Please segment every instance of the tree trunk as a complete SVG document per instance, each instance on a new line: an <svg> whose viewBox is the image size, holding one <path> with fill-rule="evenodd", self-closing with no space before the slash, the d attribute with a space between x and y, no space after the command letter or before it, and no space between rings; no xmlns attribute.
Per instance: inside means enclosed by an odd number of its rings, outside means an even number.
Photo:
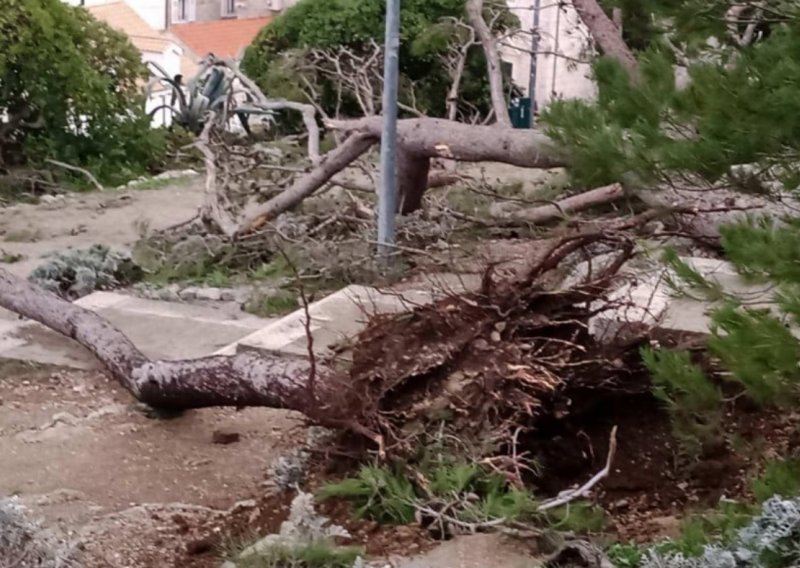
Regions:
<svg viewBox="0 0 800 568"><path fill-rule="evenodd" d="M600 205L610 203L620 199L625 195L621 184L612 184L564 198L558 201L542 206L524 209L513 212L508 216L513 220L536 224L547 222Z"/></svg>
<svg viewBox="0 0 800 568"><path fill-rule="evenodd" d="M404 215L415 211L421 207L423 195L429 186L428 179L431 163L430 157L420 156L412 152L406 146L399 146L397 156L397 186L398 190L397 209L399 213Z"/></svg>
<svg viewBox="0 0 800 568"><path fill-rule="evenodd" d="M444 158L470 162L495 161L529 168L553 168L569 165L569 158L551 139L539 131L464 124L441 119L424 118L398 120L398 147L399 203L401 212L408 213L419 207L424 191L429 187L428 176L430 158ZM292 186L246 215L236 229L234 237L242 236L259 228L282 213L296 206L304 199L326 184L334 175L342 170L380 140L383 118L376 116L359 119L328 121L328 127L352 134L344 143L324 156L316 167L296 181Z"/></svg>
<svg viewBox="0 0 800 568"><path fill-rule="evenodd" d="M398 121L398 143L418 156L449 159L470 162L492 161L532 168L555 168L569 165L569 158L561 148L546 135L536 129L517 129L478 125L471 125L433 118L412 118ZM332 120L327 123L330 128L351 132L360 132L379 139L381 133L382 117L367 117L353 120Z"/></svg>
<svg viewBox="0 0 800 568"><path fill-rule="evenodd" d="M121 384L138 400L151 406L176 410L215 406L263 406L296 410L307 413L315 398L309 390L309 363L298 359L283 359L246 352L229 357L219 356L179 361L149 360L118 330L98 315L15 277L5 270L0 268L0 306L27 318L34 320L67 337L73 339L93 353L117 381Z"/></svg>
<svg viewBox="0 0 800 568"><path fill-rule="evenodd" d="M235 236L239 236L256 230L282 213L294 207L325 184L337 173L344 169L377 142L377 138L368 134L360 133L355 133L342 144L324 156L319 165L293 183L292 186L271 199L244 217L236 231Z"/></svg>
<svg viewBox="0 0 800 568"><path fill-rule="evenodd" d="M573 0L573 5L603 54L620 62L628 72L632 80L636 80L638 73L638 63L631 50L622 38L621 29L609 18L596 0Z"/></svg>
<svg viewBox="0 0 800 568"><path fill-rule="evenodd" d="M491 30L483 17L483 0L468 0L466 7L470 22L473 27L485 53L487 64L487 69L490 85L491 102L497 119L497 125L506 128L511 128L511 124L504 92L501 62L496 40Z"/></svg>

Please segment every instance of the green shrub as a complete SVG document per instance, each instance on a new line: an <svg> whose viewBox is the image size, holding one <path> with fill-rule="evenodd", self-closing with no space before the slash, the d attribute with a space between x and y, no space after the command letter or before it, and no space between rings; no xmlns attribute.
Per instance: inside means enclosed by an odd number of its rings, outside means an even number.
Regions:
<svg viewBox="0 0 800 568"><path fill-rule="evenodd" d="M776 495L788 499L800 495L800 458L793 457L782 460L774 461L767 464L763 473L752 484L752 492L757 501L761 503Z"/></svg>
<svg viewBox="0 0 800 568"><path fill-rule="evenodd" d="M145 113L141 83L147 76L140 54L125 35L98 21L85 9L69 6L59 0L0 0L0 107L0 114L8 117L0 131L0 162L11 163L29 162L36 167L49 158L88 168L102 181L114 185L161 166L166 147L164 133L150 128L150 120Z"/></svg>

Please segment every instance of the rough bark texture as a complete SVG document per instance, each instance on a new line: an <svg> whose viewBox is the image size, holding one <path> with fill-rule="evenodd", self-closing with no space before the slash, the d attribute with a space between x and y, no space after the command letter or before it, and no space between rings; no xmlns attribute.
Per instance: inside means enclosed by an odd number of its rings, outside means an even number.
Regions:
<svg viewBox="0 0 800 568"><path fill-rule="evenodd" d="M319 165L300 178L289 188L271 199L247 215L239 225L235 235L242 235L257 229L276 217L281 213L294 207L325 184L337 173L341 171L376 143L377 139L367 134L357 133L348 138L344 143L325 155Z"/></svg>
<svg viewBox="0 0 800 568"><path fill-rule="evenodd" d="M418 155L410 151L404 146L399 146L397 156L397 186L398 190L397 209L400 214L408 214L420 208L423 196L429 185L429 175L431 164L430 157Z"/></svg>
<svg viewBox="0 0 800 568"><path fill-rule="evenodd" d="M532 129L503 129L490 126L472 125L432 118L413 118L398 121L398 144L409 149L416 155L434 158L443 158L469 162L492 161L533 168L550 168L568 166L569 159L562 149L543 133ZM360 119L328 121L331 128L352 132L359 132L380 138L382 117L368 117Z"/></svg>
<svg viewBox="0 0 800 568"><path fill-rule="evenodd" d="M138 400L155 407L175 409L184 409L214 406L263 406L291 409L307 412L314 399L308 389L309 363L298 359L283 359L246 352L229 357L220 356L178 361L149 360L117 329L98 315L15 277L5 270L0 269L0 306L40 323L61 334L74 340L91 351L120 383Z"/></svg>
<svg viewBox="0 0 800 568"><path fill-rule="evenodd" d="M599 205L610 203L622 198L625 194L621 184L613 184L568 197L553 203L537 207L524 209L514 212L510 216L513 220L534 223L543 223Z"/></svg>
<svg viewBox="0 0 800 568"><path fill-rule="evenodd" d="M483 0L469 0L466 7L470 22L474 29L486 55L488 77L489 77L492 106L496 116L498 125L504 128L511 128L511 123L507 108L503 85L503 81L500 56L495 37L483 17Z"/></svg>
<svg viewBox="0 0 800 568"><path fill-rule="evenodd" d="M609 18L596 0L573 0L573 4L581 20L585 23L601 52L605 55L613 58L620 62L630 74L632 81L636 79L638 71L638 63L632 52L623 39L621 29Z"/></svg>

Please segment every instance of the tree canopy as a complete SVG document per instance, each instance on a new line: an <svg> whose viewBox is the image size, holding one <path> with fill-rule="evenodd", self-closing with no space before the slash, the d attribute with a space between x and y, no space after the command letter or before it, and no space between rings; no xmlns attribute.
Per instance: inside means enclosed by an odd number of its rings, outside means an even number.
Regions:
<svg viewBox="0 0 800 568"><path fill-rule="evenodd" d="M49 158L88 167L97 175L113 182L139 173L153 164L163 154L163 136L150 128L150 121L145 114L142 86L147 74L139 53L124 35L97 20L86 10L69 6L58 0L0 0L0 145L0 166L31 162L35 164Z"/></svg>
<svg viewBox="0 0 800 568"><path fill-rule="evenodd" d="M243 63L243 68L268 95L306 101L303 91L308 82L320 83L312 70L291 64L310 50L345 49L356 55L364 55L373 44L383 45L385 2L381 0L301 0L264 28L247 51ZM401 3L401 42L400 46L401 102L415 107L423 114L430 116L444 116L451 81L442 59L452 41L459 41L462 31L456 23L466 17L463 0L408 0ZM464 107L477 110L485 115L490 108L485 56L478 45L469 49L460 89L460 98ZM515 26L518 22L503 2L487 6L499 16L492 19L495 31ZM322 80L319 90L319 103L333 115L337 102L336 90L330 81ZM359 115L358 109L350 98L341 105L343 115Z"/></svg>

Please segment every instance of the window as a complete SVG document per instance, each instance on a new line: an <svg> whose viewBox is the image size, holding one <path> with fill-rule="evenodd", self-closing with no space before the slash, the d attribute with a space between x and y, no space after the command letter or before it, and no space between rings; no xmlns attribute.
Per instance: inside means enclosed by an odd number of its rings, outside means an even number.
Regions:
<svg viewBox="0 0 800 568"><path fill-rule="evenodd" d="M236 0L221 0L222 4L222 8L221 13L222 17L234 17L236 14Z"/></svg>
<svg viewBox="0 0 800 568"><path fill-rule="evenodd" d="M195 0L173 0L173 8L172 21L176 23L180 23L193 21L196 17Z"/></svg>

